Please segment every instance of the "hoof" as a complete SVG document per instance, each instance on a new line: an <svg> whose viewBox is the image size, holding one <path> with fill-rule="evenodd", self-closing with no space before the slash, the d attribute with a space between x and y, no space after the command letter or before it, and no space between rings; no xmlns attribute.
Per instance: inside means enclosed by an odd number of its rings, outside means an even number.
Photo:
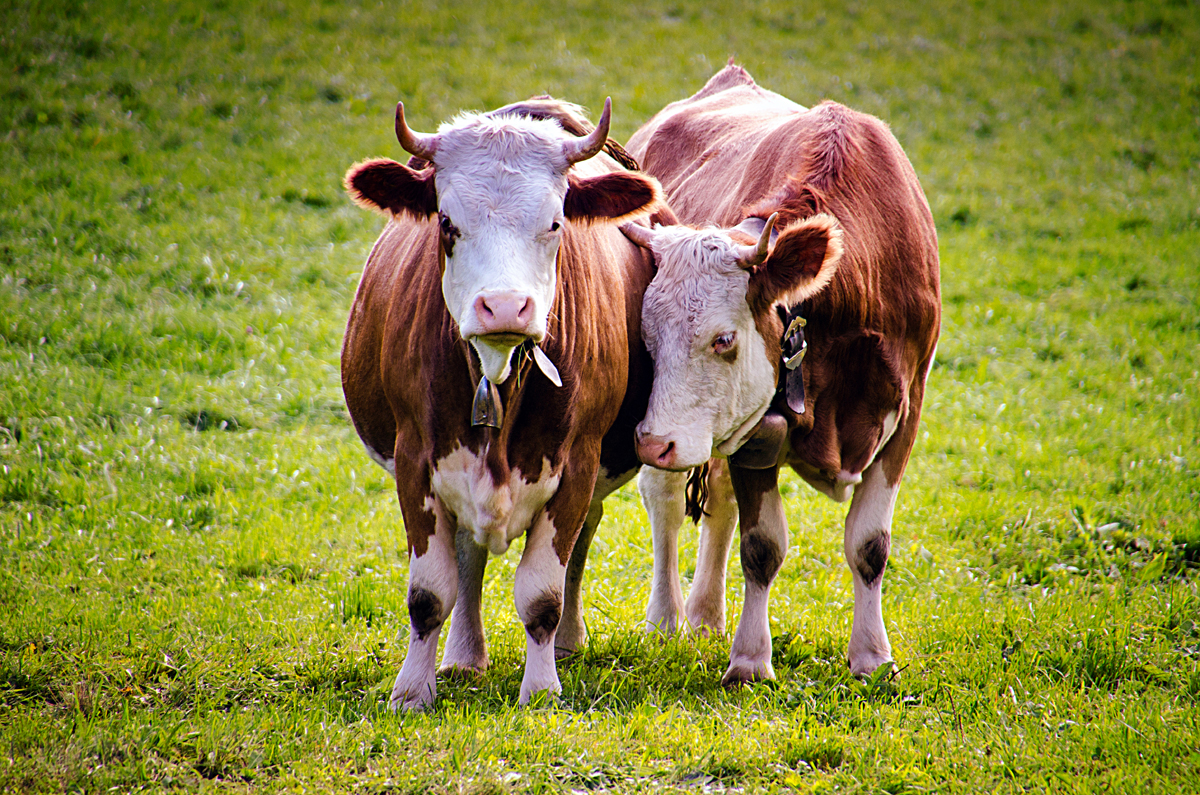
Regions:
<svg viewBox="0 0 1200 795"><path fill-rule="evenodd" d="M570 649L556 646L554 651L555 661L562 661L574 657L579 653L579 649Z"/></svg>
<svg viewBox="0 0 1200 795"><path fill-rule="evenodd" d="M519 705L524 706L532 706L537 707L555 703L562 689L556 677L554 682L545 686L526 687L523 683L519 698Z"/></svg>
<svg viewBox="0 0 1200 795"><path fill-rule="evenodd" d="M676 627L676 621L672 618L663 618L657 622L648 617L643 627L643 633L648 636L657 636L663 639L669 638L675 635L677 631L682 631L682 628Z"/></svg>
<svg viewBox="0 0 1200 795"><path fill-rule="evenodd" d="M436 679L431 670L428 676L423 675L419 677L406 677L403 669L395 681L389 701L389 707L392 712L420 711L432 704L436 695Z"/></svg>
<svg viewBox="0 0 1200 795"><path fill-rule="evenodd" d="M700 637L709 638L723 637L725 633L725 623L723 615L714 615L699 611L688 613L686 622L682 629Z"/></svg>
<svg viewBox="0 0 1200 795"><path fill-rule="evenodd" d="M406 692L400 693L393 692L389 702L389 708L391 712L420 712L433 703L433 694L427 691L424 697L419 695Z"/></svg>
<svg viewBox="0 0 1200 795"><path fill-rule="evenodd" d="M715 626L704 624L698 624L689 626L690 633L699 638L719 638L724 636L724 632L722 627Z"/></svg>
<svg viewBox="0 0 1200 795"><path fill-rule="evenodd" d="M455 681L467 681L476 679L482 675L486 670L488 666L488 661L484 660L483 662L474 664L452 663L444 666L439 669L439 674L448 680Z"/></svg>
<svg viewBox="0 0 1200 795"><path fill-rule="evenodd" d="M859 671L855 671L852 665L847 661L851 668L852 674L858 679L865 684L876 683L893 680L899 673L901 669L897 667L893 660L888 659L882 662L873 669Z"/></svg>
<svg viewBox="0 0 1200 795"><path fill-rule="evenodd" d="M742 685L757 682L775 680L775 675L772 667L769 662L765 664L756 666L732 663L722 678L721 685L727 689L736 689Z"/></svg>
<svg viewBox="0 0 1200 795"><path fill-rule="evenodd" d="M896 667L889 653L868 653L847 658L847 664L852 674L859 677L871 677L883 666L890 666L889 673L894 672Z"/></svg>

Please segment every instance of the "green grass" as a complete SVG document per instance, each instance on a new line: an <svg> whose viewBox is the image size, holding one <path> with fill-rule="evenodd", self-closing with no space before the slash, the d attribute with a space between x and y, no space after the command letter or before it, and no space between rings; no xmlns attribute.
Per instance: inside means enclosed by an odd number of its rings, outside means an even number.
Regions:
<svg viewBox="0 0 1200 795"><path fill-rule="evenodd" d="M13 2L0 9L0 764L0 791L212 790L418 792L699 791L1194 792L1200 784L1200 408L1200 76L1200 8L1193 2L849 3L368 3ZM832 97L888 120L921 176L941 233L945 319L924 421L897 512L884 611L902 673L894 680L855 681L842 663L851 617L851 585L839 545L844 511L788 475L783 482L793 544L772 603L777 683L730 693L719 688L729 640L652 640L638 630L649 586L650 542L644 513L630 488L612 498L588 566L589 648L561 668L562 698L517 709L524 641L510 597L517 550L489 563L484 608L493 667L481 678L445 682L430 713L393 717L385 704L406 643L406 563L400 514L386 476L363 456L342 405L337 364L341 330L363 260L381 224L340 195L340 176L355 160L401 154L390 129L394 102L403 98L415 129L430 130L450 115L548 92L596 108L613 96L615 137L624 139L663 104L693 93L732 53L764 85L806 104ZM736 620L742 579L734 563L728 605ZM681 555L690 577L696 538L688 532Z"/></svg>

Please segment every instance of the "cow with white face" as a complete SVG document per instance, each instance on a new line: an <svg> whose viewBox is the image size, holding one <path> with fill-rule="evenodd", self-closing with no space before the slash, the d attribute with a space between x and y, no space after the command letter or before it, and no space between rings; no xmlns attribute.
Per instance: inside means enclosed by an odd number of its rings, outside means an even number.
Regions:
<svg viewBox="0 0 1200 795"><path fill-rule="evenodd" d="M808 110L758 86L743 69L730 63L692 98L671 104L635 133L628 150L661 182L674 212L684 223L709 226L622 227L631 239L653 252L659 269L646 293L642 324L656 374L646 417L637 429L638 454L654 470L644 470L638 482L651 517L656 561L647 624L666 633L683 626L723 632L725 573L735 522L740 522L740 556L745 578L745 601L723 682L732 684L773 677L767 596L788 551L788 531L777 483L779 465L788 464L811 485L840 502L851 498L843 545L854 583L855 603L847 663L859 675L893 661L882 612L881 581L890 550L892 516L899 484L913 444L940 323L939 255L932 217L914 171L889 129L879 120L828 101ZM685 512L683 486L689 469L710 460L699 559L686 605L678 579L676 537Z"/></svg>
<svg viewBox="0 0 1200 795"><path fill-rule="evenodd" d="M624 227L631 238L654 251L660 266L644 298L643 336L655 363L655 380L647 415L637 430L638 454L645 463L662 469L684 471L703 464L715 453L725 457L737 451L765 414L777 390L772 378L778 367L768 356L769 348L762 339L761 318L779 304L794 305L814 295L830 283L841 255L841 232L832 216L820 215L790 227L773 248L769 247L775 216L764 223L756 239L744 228L695 230L684 226L663 227L654 232L636 224Z"/></svg>
<svg viewBox="0 0 1200 795"><path fill-rule="evenodd" d="M394 474L408 542L410 635L407 655L391 694L392 708L419 709L431 704L436 692L435 666L440 628L451 619L442 668L477 672L488 664L481 619L481 584L489 552L501 555L521 533L526 544L515 574L514 601L527 635L527 658L519 699L525 704L536 691L560 689L554 658L577 649L585 636L579 600L583 565L604 497L638 470L633 433L648 398L651 364L639 336L641 299L652 272L651 257L624 237L613 224L654 211L661 199L657 181L623 167L632 161L607 137L610 103L594 130L574 105L541 97L488 114L463 114L432 134L414 133L397 107L396 134L411 161L369 160L350 169L345 187L358 204L386 215L388 222L367 260L349 319L342 354L343 389L351 416L370 456Z"/></svg>

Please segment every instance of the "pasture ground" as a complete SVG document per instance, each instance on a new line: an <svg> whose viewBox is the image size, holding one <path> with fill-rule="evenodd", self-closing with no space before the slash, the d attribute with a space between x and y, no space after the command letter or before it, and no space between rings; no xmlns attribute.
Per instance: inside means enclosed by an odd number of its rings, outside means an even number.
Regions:
<svg viewBox="0 0 1200 795"><path fill-rule="evenodd" d="M1200 7L1195 2L827 3L558 2L444 3L11 1L0 8L0 791L13 792L202 791L523 792L528 791L1195 792L1200 785L1200 427L1200 71ZM363 456L343 408L337 366L340 335L360 266L382 223L341 196L340 175L359 158L401 155L391 132L394 102L404 99L414 128L428 130L460 109L486 109L544 91L596 108L611 94L621 141L663 104L693 93L732 53L764 85L808 105L828 96L886 119L914 162L939 223L945 320L922 431L900 498L884 595L900 676L859 683L845 672L852 592L840 545L843 510L789 476L784 485L793 543L772 604L777 683L729 693L719 687L729 640L647 639L638 630L651 576L648 525L632 488L612 498L589 564L587 592L592 645L562 669L562 699L516 708L524 641L510 599L517 549L489 564L485 595L492 670L477 680L447 681L427 715L391 716L385 700L404 653L406 564L400 514L385 474ZM742 582L735 560L728 604L736 619ZM696 539L688 533L683 554L688 573Z"/></svg>

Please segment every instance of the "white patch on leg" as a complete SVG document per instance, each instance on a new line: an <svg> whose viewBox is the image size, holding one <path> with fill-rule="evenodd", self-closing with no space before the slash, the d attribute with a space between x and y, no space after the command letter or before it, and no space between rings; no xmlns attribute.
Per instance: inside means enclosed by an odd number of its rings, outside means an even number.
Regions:
<svg viewBox="0 0 1200 795"><path fill-rule="evenodd" d="M772 646L769 619L769 588L747 581L743 611L731 648L729 667L722 679L722 684L728 686L748 682L775 679L771 660Z"/></svg>
<svg viewBox="0 0 1200 795"><path fill-rule="evenodd" d="M450 614L456 601L458 578L453 543L454 529L443 508L438 505L434 535L429 537L427 550L422 556L410 555L409 572L409 593L419 590L427 591L439 601L438 625L419 637L410 617L410 634L408 650L400 672L395 681L390 700L390 709L422 709L432 703L436 694L436 659L438 638L442 624Z"/></svg>
<svg viewBox="0 0 1200 795"><path fill-rule="evenodd" d="M891 650L882 614L882 570L869 585L859 571L863 546L883 532L890 533L899 483L889 485L881 463L876 461L865 471L863 481L856 493L846 519L844 542L844 553L853 576L855 596L853 625L848 650L848 658L851 670L857 674L869 674L879 666L891 660Z"/></svg>
<svg viewBox="0 0 1200 795"><path fill-rule="evenodd" d="M379 465L394 477L395 475L395 462L394 458L386 457L382 455L369 445L363 444L366 452L370 459Z"/></svg>
<svg viewBox="0 0 1200 795"><path fill-rule="evenodd" d="M527 704L534 693L547 690L557 693L561 692L561 685L557 674L555 655L555 637L557 626L542 638L530 634L529 625L539 618L538 611L540 603L549 596L557 595L560 611L567 567L560 562L553 545L555 527L543 511L537 517L527 536L525 549L514 576L514 600L518 615L526 627L527 649L525 670L520 692L519 704Z"/></svg>
<svg viewBox="0 0 1200 795"><path fill-rule="evenodd" d="M747 572L743 610L731 648L730 665L722 681L726 685L774 678L771 655L772 646L768 611L770 585L757 582ZM760 543L775 543L781 564L785 560L788 547L788 535L781 497L776 488L762 494L759 515L759 524L750 530L761 539ZM741 532L744 545L748 528L742 527ZM772 581L776 573L771 573Z"/></svg>
<svg viewBox="0 0 1200 795"><path fill-rule="evenodd" d="M870 586L865 585L858 572L854 570L854 604L852 632L847 654L850 671L856 675L870 675L880 666L892 661L891 650L882 614L882 575Z"/></svg>
<svg viewBox="0 0 1200 795"><path fill-rule="evenodd" d="M432 704L436 696L436 659L438 638L440 634L440 627L428 633L423 639L418 639L415 632L410 635L408 649L402 668L395 680L389 703L390 710L419 711Z"/></svg>
<svg viewBox="0 0 1200 795"><path fill-rule="evenodd" d="M708 483L709 491L705 515L701 517L699 546L695 572L686 602L685 611L691 629L701 634L724 635L726 624L726 582L729 558L738 518L736 499L733 492L727 464L715 458L710 464Z"/></svg>
<svg viewBox="0 0 1200 795"><path fill-rule="evenodd" d="M894 410L885 415L883 422L883 429L880 439L873 452L871 458L873 462L882 449L890 440L898 426L898 412Z"/></svg>
<svg viewBox="0 0 1200 795"><path fill-rule="evenodd" d="M651 589L646 615L646 632L660 632L669 637L677 629L684 604L679 578L678 557L678 535L685 518L685 490L688 473L660 470L643 466L638 475L638 490L650 520L654 562Z"/></svg>

